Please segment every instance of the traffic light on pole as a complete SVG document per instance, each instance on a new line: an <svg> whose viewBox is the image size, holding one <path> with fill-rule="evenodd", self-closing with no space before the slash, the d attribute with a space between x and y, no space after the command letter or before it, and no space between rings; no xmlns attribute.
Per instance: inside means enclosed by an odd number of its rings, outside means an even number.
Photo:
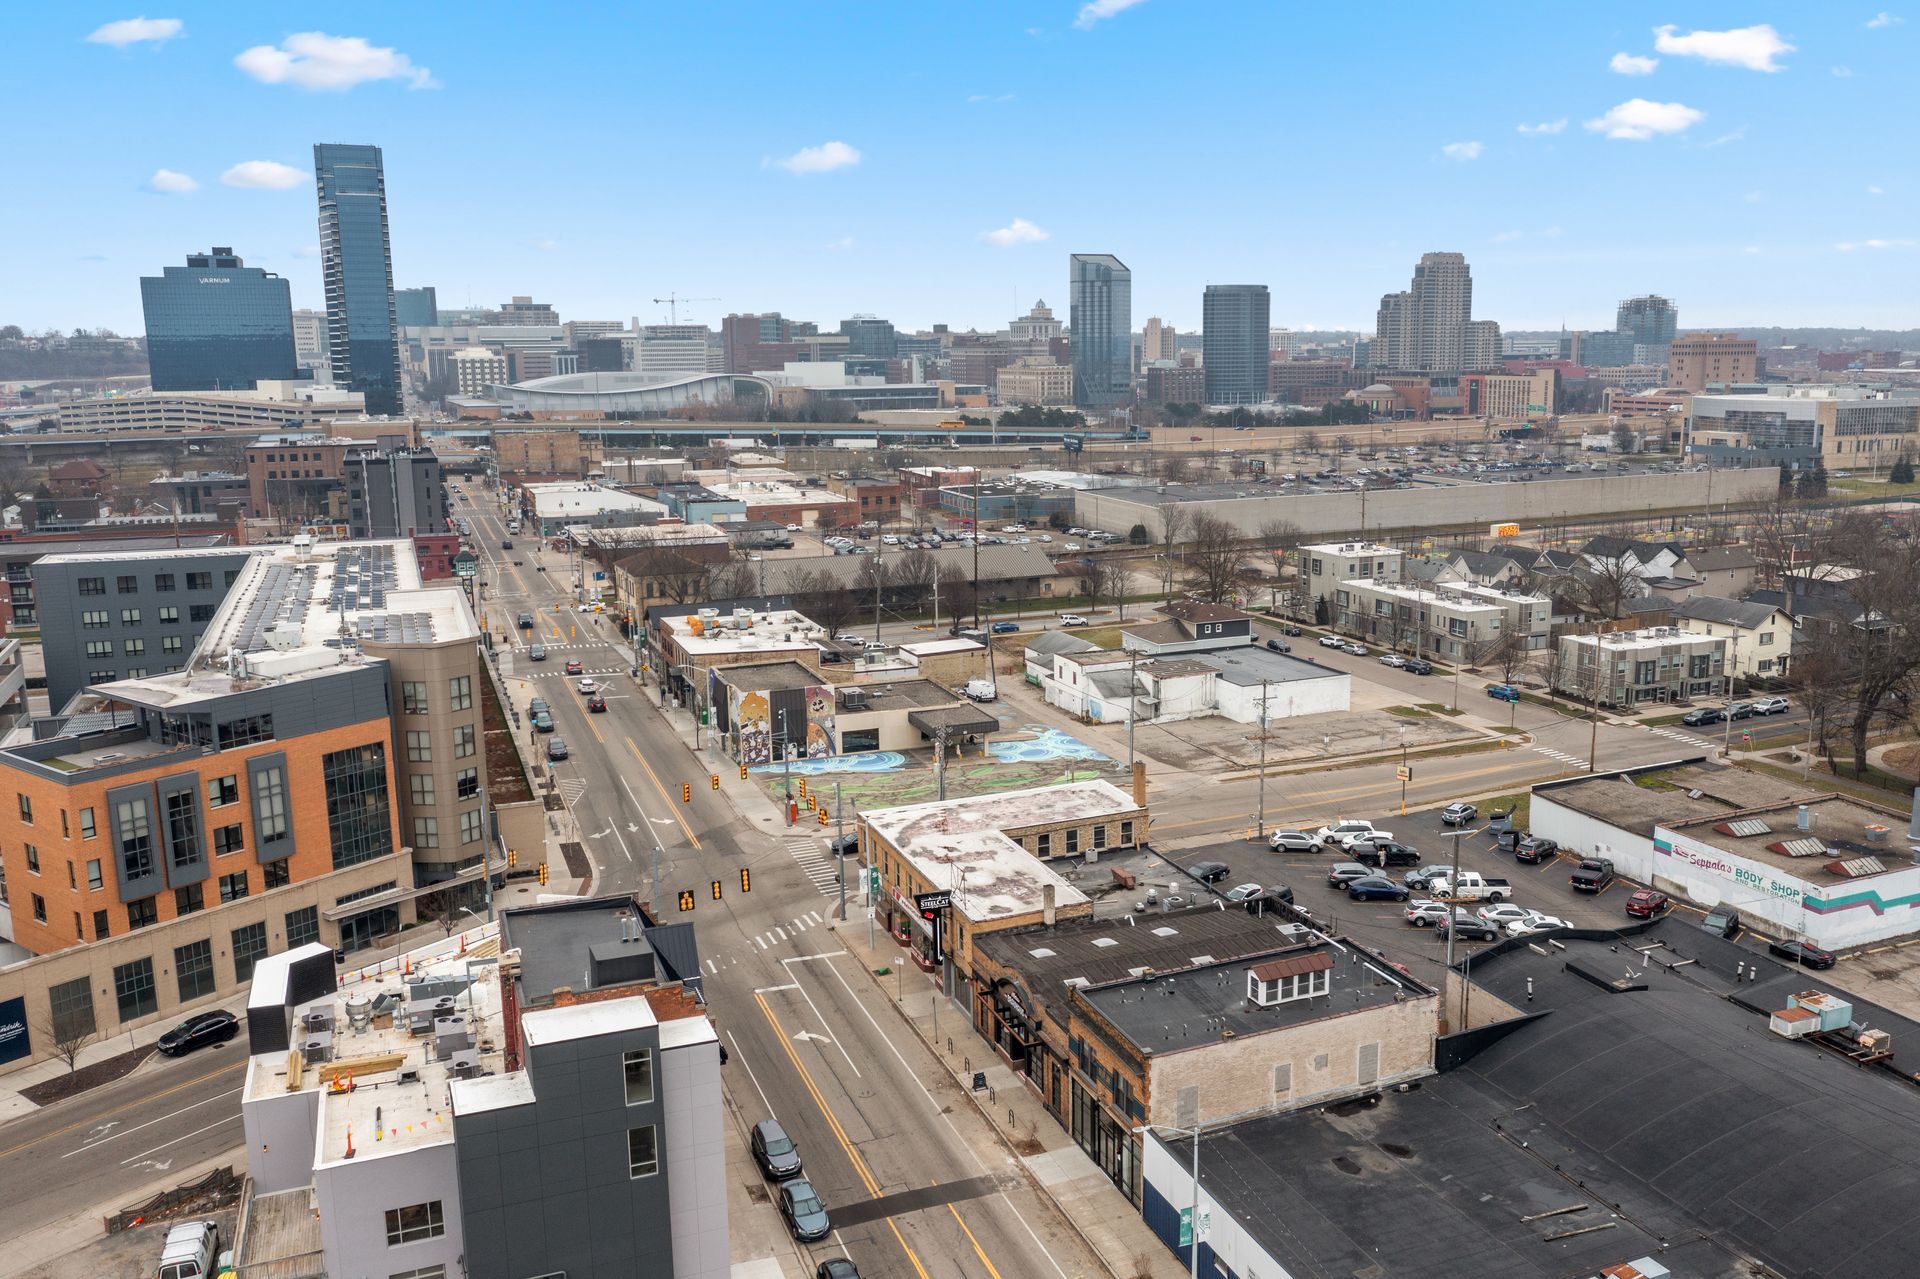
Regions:
<svg viewBox="0 0 1920 1279"><path fill-rule="evenodd" d="M517 866L517 849L510 848L508 851L508 864L511 869Z"/></svg>
<svg viewBox="0 0 1920 1279"><path fill-rule="evenodd" d="M549 876L549 870L547 864L543 863L538 867L538 883L544 887L548 882Z"/></svg>
<svg viewBox="0 0 1920 1279"><path fill-rule="evenodd" d="M821 826L825 826L829 824L829 818L826 810L823 806L818 812L818 821Z"/></svg>
<svg viewBox="0 0 1920 1279"><path fill-rule="evenodd" d="M802 799L808 798L808 787L806 779L804 777L799 780L798 789L799 793Z"/></svg>
<svg viewBox="0 0 1920 1279"><path fill-rule="evenodd" d="M717 773L710 775L710 781L711 789L715 791L720 790L720 777Z"/></svg>
<svg viewBox="0 0 1920 1279"><path fill-rule="evenodd" d="M745 782L748 778L749 766L745 763L741 763L739 766L740 779Z"/></svg>
<svg viewBox="0 0 1920 1279"><path fill-rule="evenodd" d="M691 803L692 788L690 783L683 783L683 803Z"/></svg>
<svg viewBox="0 0 1920 1279"><path fill-rule="evenodd" d="M742 867L739 872L741 889L742 892L749 892L751 888L750 879L750 871L747 867Z"/></svg>
<svg viewBox="0 0 1920 1279"><path fill-rule="evenodd" d="M716 901L722 900L722 880L712 880L710 888L712 899Z"/></svg>

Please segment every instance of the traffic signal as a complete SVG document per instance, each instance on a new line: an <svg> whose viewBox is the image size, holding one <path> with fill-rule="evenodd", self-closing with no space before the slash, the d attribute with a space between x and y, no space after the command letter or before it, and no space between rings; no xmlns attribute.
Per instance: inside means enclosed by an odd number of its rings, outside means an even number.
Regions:
<svg viewBox="0 0 1920 1279"><path fill-rule="evenodd" d="M744 762L739 765L740 780L744 781L748 780L749 766Z"/></svg>
<svg viewBox="0 0 1920 1279"><path fill-rule="evenodd" d="M710 784L712 790L717 791L720 789L720 777L717 773L710 775Z"/></svg>
<svg viewBox="0 0 1920 1279"><path fill-rule="evenodd" d="M829 818L826 810L823 806L818 812L818 822L821 826L825 826L829 824Z"/></svg>
<svg viewBox="0 0 1920 1279"><path fill-rule="evenodd" d="M517 849L510 848L508 851L508 864L511 869L517 866Z"/></svg>
<svg viewBox="0 0 1920 1279"><path fill-rule="evenodd" d="M710 888L713 901L718 901L722 899L722 881L717 879L711 882Z"/></svg>
<svg viewBox="0 0 1920 1279"><path fill-rule="evenodd" d="M678 894L678 907L681 912L692 911L695 907L695 899L692 890L681 890Z"/></svg>
<svg viewBox="0 0 1920 1279"><path fill-rule="evenodd" d="M741 892L750 892L751 887L750 880L750 869L743 867L739 871Z"/></svg>
<svg viewBox="0 0 1920 1279"><path fill-rule="evenodd" d="M690 783L683 783L683 803L691 803L692 788Z"/></svg>
<svg viewBox="0 0 1920 1279"><path fill-rule="evenodd" d="M802 777L799 782L798 787L799 793L802 799L808 798L808 787L806 779Z"/></svg>
<svg viewBox="0 0 1920 1279"><path fill-rule="evenodd" d="M544 887L548 882L549 874L548 866L543 862L538 868L538 883Z"/></svg>

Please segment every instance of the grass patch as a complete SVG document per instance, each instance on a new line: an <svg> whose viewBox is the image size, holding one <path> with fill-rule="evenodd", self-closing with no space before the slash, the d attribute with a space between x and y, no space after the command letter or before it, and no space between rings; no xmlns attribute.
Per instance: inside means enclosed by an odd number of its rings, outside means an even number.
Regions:
<svg viewBox="0 0 1920 1279"><path fill-rule="evenodd" d="M1120 649L1122 641L1122 627L1116 625L1090 628L1069 628L1069 632L1075 636L1094 644L1099 648L1112 651Z"/></svg>
<svg viewBox="0 0 1920 1279"><path fill-rule="evenodd" d="M1671 792L1679 790L1679 786L1667 780L1665 772L1634 774L1631 779L1635 786L1655 792Z"/></svg>
<svg viewBox="0 0 1920 1279"><path fill-rule="evenodd" d="M1419 707L1404 705L1395 705L1384 708L1386 713L1406 718L1432 718L1431 713L1427 710Z"/></svg>
<svg viewBox="0 0 1920 1279"><path fill-rule="evenodd" d="M1457 716L1463 713L1460 709L1439 703L1420 703L1418 708L1434 715Z"/></svg>
<svg viewBox="0 0 1920 1279"><path fill-rule="evenodd" d="M1477 803L1483 815L1494 810L1508 810L1510 817L1510 823L1514 829L1527 830L1530 817L1530 791L1515 794L1503 795Z"/></svg>
<svg viewBox="0 0 1920 1279"><path fill-rule="evenodd" d="M1639 721L1647 727L1666 726L1680 724L1687 712L1682 712L1673 714L1654 717Z"/></svg>

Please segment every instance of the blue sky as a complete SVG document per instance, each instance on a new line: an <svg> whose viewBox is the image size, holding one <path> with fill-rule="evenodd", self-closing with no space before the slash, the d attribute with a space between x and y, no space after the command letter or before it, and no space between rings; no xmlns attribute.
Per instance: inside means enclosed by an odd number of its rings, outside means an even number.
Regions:
<svg viewBox="0 0 1920 1279"><path fill-rule="evenodd" d="M1920 0L1806 5L1235 4L1172 0L968 4L420 5L234 6L141 0L154 8L11 5L3 16L12 190L0 206L0 322L140 330L137 277L217 243L292 279L296 305L320 306L310 144L327 139L385 148L396 283L437 286L443 306L530 294L577 318L665 318L653 296L717 297L685 309L710 324L729 311L775 310L828 324L862 311L914 326L996 327L1041 296L1065 314L1068 253L1113 252L1134 269L1134 314L1194 327L1206 282L1266 282L1276 325L1370 327L1375 305L1428 249L1465 251L1476 277L1475 313L1514 328L1610 326L1618 297L1653 290L1679 299L1682 325L1794 323L1912 327L1920 275L1919 183L1903 136L1919 113Z"/></svg>

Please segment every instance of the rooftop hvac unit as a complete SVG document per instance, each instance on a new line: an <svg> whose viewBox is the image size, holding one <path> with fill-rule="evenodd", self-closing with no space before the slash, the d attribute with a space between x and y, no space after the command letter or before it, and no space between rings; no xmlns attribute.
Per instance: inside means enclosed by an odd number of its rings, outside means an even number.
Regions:
<svg viewBox="0 0 1920 1279"><path fill-rule="evenodd" d="M317 1037L303 1041L301 1046L302 1058L306 1064L311 1065L327 1061L331 1056L331 1039L327 1037Z"/></svg>

